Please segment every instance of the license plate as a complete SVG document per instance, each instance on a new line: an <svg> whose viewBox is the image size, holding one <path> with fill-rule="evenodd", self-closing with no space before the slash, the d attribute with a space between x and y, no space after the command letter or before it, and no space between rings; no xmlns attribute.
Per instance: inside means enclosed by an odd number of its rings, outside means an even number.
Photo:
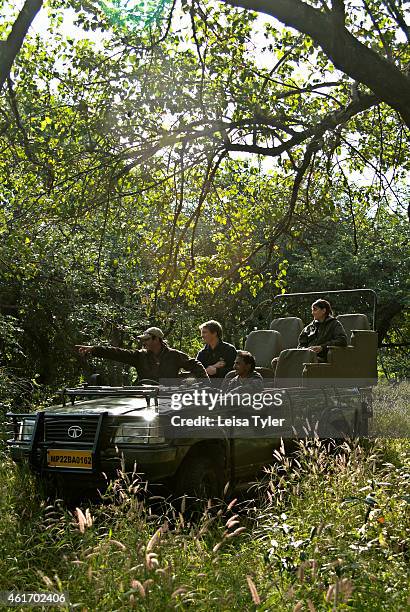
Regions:
<svg viewBox="0 0 410 612"><path fill-rule="evenodd" d="M92 455L91 451L81 450L51 449L47 450L47 462L49 467L67 468L71 468L88 470L92 470Z"/></svg>

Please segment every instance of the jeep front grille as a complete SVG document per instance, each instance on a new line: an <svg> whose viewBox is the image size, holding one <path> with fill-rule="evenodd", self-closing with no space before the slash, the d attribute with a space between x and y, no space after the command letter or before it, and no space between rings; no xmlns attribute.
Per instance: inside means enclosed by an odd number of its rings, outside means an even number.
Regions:
<svg viewBox="0 0 410 612"><path fill-rule="evenodd" d="M89 415L76 415L72 417L65 416L51 415L46 413L44 421L44 438L45 442L58 442L94 444L99 422L99 416Z"/></svg>

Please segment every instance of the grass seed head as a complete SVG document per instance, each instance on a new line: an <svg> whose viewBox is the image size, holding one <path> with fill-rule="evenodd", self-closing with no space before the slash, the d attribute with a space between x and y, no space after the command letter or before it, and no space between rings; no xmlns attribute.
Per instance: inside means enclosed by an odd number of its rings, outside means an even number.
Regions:
<svg viewBox="0 0 410 612"><path fill-rule="evenodd" d="M46 575L39 572L40 577L41 575L42 580L47 587L51 589L54 589L54 585L52 580L47 576Z"/></svg>
<svg viewBox="0 0 410 612"><path fill-rule="evenodd" d="M156 553L147 553L145 559L145 563L148 570L152 570L157 568L159 564Z"/></svg>
<svg viewBox="0 0 410 612"><path fill-rule="evenodd" d="M212 552L214 553L218 552L218 551L221 547L223 543L224 542L220 542L218 543L213 547Z"/></svg>
<svg viewBox="0 0 410 612"><path fill-rule="evenodd" d="M126 546L117 540L111 538L109 542L118 548L123 551L126 551Z"/></svg>
<svg viewBox="0 0 410 612"><path fill-rule="evenodd" d="M261 600L255 585L253 581L251 576L248 575L246 578L247 580L249 590L251 594L252 600L255 605L259 605L261 604Z"/></svg>
<svg viewBox="0 0 410 612"><path fill-rule="evenodd" d="M150 587L154 584L154 580L150 578L151 579L146 579L143 584L143 586L146 592L149 591Z"/></svg>
<svg viewBox="0 0 410 612"><path fill-rule="evenodd" d="M327 591L326 596L326 602L329 603L333 600L335 591L335 585L330 585Z"/></svg>
<svg viewBox="0 0 410 612"><path fill-rule="evenodd" d="M79 529L81 533L85 533L85 528L87 523L86 518L84 514L80 508L76 508L75 510L75 514L77 518L78 526Z"/></svg>
<svg viewBox="0 0 410 612"><path fill-rule="evenodd" d="M146 549L146 553L150 553L156 546L159 542L163 534L168 531L168 524L169 523L165 522L164 523L154 534L150 539L147 544Z"/></svg>
<svg viewBox="0 0 410 612"><path fill-rule="evenodd" d="M230 528L229 527L232 525L233 522L240 522L236 520L240 517L238 516L240 515L236 514L235 515L229 518L226 523L226 527Z"/></svg>
<svg viewBox="0 0 410 612"><path fill-rule="evenodd" d="M227 507L227 511L230 511L236 503L237 502L237 498L234 498L229 504Z"/></svg>
<svg viewBox="0 0 410 612"><path fill-rule="evenodd" d="M185 593L189 590L188 587L184 586L182 586L178 588L172 593L171 597L174 599L179 595L181 595Z"/></svg>
<svg viewBox="0 0 410 612"><path fill-rule="evenodd" d="M89 508L87 508L85 512L85 517L86 525L87 527L91 527L93 523L93 519L90 512Z"/></svg>
<svg viewBox="0 0 410 612"><path fill-rule="evenodd" d="M241 527L239 528L238 528L233 532L229 534L225 537L230 538L237 536L238 535L239 535L245 531L246 531L246 529L245 527Z"/></svg>
<svg viewBox="0 0 410 612"><path fill-rule="evenodd" d="M144 587L140 581L136 580L132 580L131 583L131 588L137 590L142 598L144 598L146 597L146 593Z"/></svg>

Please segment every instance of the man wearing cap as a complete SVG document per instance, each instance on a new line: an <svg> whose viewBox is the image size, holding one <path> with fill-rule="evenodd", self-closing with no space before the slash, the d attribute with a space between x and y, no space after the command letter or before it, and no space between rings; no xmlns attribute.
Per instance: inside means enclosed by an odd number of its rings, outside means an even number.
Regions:
<svg viewBox="0 0 410 612"><path fill-rule="evenodd" d="M161 329L154 327L149 327L143 334L137 337L143 342L144 349L132 350L109 346L89 346L75 345L77 350L81 356L91 355L96 357L105 358L128 364L136 368L140 380L147 379L158 381L162 379L176 379L181 369L187 370L198 378L208 378L206 371L200 362L184 353L168 346Z"/></svg>

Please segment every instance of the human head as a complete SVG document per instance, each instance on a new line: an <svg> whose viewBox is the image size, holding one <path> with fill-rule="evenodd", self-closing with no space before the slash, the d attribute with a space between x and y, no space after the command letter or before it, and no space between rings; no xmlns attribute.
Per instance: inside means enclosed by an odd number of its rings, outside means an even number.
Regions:
<svg viewBox="0 0 410 612"><path fill-rule="evenodd" d="M204 323L199 326L201 332L201 336L205 343L208 344L217 343L217 341L222 339L223 332L222 327L220 323L214 320L211 320Z"/></svg>
<svg viewBox="0 0 410 612"><path fill-rule="evenodd" d="M322 299L318 299L313 303L311 307L314 320L321 322L329 316L333 314L332 309L330 303L326 300Z"/></svg>
<svg viewBox="0 0 410 612"><path fill-rule="evenodd" d="M137 337L142 341L144 348L151 352L159 352L164 344L164 334L161 329L155 327L151 327L147 329L142 334Z"/></svg>
<svg viewBox="0 0 410 612"><path fill-rule="evenodd" d="M246 376L255 370L256 364L254 356L250 352L246 351L238 351L234 364L234 368L239 376Z"/></svg>

